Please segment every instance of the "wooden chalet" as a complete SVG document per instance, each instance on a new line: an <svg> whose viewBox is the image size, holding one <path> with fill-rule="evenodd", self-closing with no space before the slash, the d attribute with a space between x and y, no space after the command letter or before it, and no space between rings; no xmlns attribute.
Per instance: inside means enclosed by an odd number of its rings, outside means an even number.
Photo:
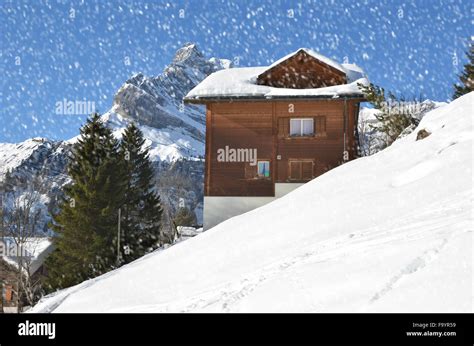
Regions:
<svg viewBox="0 0 474 346"><path fill-rule="evenodd" d="M47 238L40 238L32 237L24 239L21 242L11 237L0 237L0 313L15 312L28 304L24 291L20 295L18 288L21 281L24 285L27 281L30 290L39 290L41 283L47 272L44 263L45 259L53 250L53 245L51 239Z"/></svg>
<svg viewBox="0 0 474 346"><path fill-rule="evenodd" d="M184 102L206 104L206 141L204 217L204 228L207 229L226 219L262 205L282 196L300 185L357 156L357 127L359 104L365 99L358 87L358 83L368 83L363 71L355 64L340 64L309 49L302 48L267 67L230 68L213 73L187 94Z"/></svg>

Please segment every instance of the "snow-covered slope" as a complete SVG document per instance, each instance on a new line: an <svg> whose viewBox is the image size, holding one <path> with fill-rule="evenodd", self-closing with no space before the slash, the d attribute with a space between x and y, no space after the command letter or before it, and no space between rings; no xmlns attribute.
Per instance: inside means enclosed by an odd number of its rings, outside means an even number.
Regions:
<svg viewBox="0 0 474 346"><path fill-rule="evenodd" d="M11 173L18 171L19 175L28 171L37 171L47 169L53 176L62 172L62 155L66 146L61 142L52 141L44 138L32 138L20 143L0 143L0 181L2 180L7 171ZM28 178L24 173L24 179Z"/></svg>
<svg viewBox="0 0 474 346"><path fill-rule="evenodd" d="M472 111L474 92L428 113L415 131L377 154L350 162L323 175L273 203L231 219L200 235L163 251L155 252L117 270L45 298L31 311L36 312L71 312L250 311L372 312L377 311L473 311L472 281L473 205L472 174L473 142ZM432 133L427 138L417 141L416 136L421 128Z"/></svg>
<svg viewBox="0 0 474 346"><path fill-rule="evenodd" d="M6 172L11 170L17 167L24 161L29 158L32 154L40 145L42 140L40 139L31 139L24 142L16 144L12 143L0 143L0 174L3 176Z"/></svg>

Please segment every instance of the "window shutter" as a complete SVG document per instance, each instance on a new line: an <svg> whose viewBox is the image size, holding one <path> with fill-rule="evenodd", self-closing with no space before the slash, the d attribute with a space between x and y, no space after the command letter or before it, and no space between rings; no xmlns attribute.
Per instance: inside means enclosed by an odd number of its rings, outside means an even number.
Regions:
<svg viewBox="0 0 474 346"><path fill-rule="evenodd" d="M303 161L302 164L302 180L311 180L313 177L313 162L311 161Z"/></svg>
<svg viewBox="0 0 474 346"><path fill-rule="evenodd" d="M313 179L314 162L310 160L291 160L289 163L289 180L309 180Z"/></svg>
<svg viewBox="0 0 474 346"><path fill-rule="evenodd" d="M13 293L12 286L10 285L6 285L4 286L5 292L5 301L8 302L12 301L13 297Z"/></svg>
<svg viewBox="0 0 474 346"><path fill-rule="evenodd" d="M289 136L289 118L285 117L280 117L278 120L278 137L280 138L284 138Z"/></svg>
<svg viewBox="0 0 474 346"><path fill-rule="evenodd" d="M291 180L301 180L301 161L290 161L290 172L289 176Z"/></svg>
<svg viewBox="0 0 474 346"><path fill-rule="evenodd" d="M322 136L326 134L326 117L324 116L317 116L315 120L315 131L314 131L317 136Z"/></svg>

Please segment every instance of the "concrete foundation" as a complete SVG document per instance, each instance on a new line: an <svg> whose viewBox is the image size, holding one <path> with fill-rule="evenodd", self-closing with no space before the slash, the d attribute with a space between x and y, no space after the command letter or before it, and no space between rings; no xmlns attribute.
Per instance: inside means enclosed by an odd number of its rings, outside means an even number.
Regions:
<svg viewBox="0 0 474 346"><path fill-rule="evenodd" d="M219 196L204 196L204 230L207 230L230 218L244 213L257 208L275 200L303 185L302 183L277 183L275 186L275 197L258 197L236 196L227 196L223 197Z"/></svg>

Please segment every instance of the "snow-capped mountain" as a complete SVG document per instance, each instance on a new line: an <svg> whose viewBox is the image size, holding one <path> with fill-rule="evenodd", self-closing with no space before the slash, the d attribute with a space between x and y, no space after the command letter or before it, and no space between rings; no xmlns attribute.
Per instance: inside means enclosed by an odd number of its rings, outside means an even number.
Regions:
<svg viewBox="0 0 474 346"><path fill-rule="evenodd" d="M164 69L163 73L155 77L148 77L140 73L133 76L124 83L115 94L113 106L108 112L104 114L103 119L116 133L117 137L121 136L120 130L124 128L130 121L135 121L144 133L152 152L151 157L156 161L167 161L171 162L181 158L196 158L204 156L205 124L205 114L203 106L193 105L183 105L183 97L201 81L210 74L224 68L231 68L231 63L228 59L205 58L195 44L187 43L177 51L171 64Z"/></svg>
<svg viewBox="0 0 474 346"><path fill-rule="evenodd" d="M53 177L60 176L64 171L66 160L65 152L68 150L68 144L60 141L52 141L45 138L32 138L20 143L15 144L9 143L0 143L0 180L2 180L7 172L15 173L15 176L24 181L28 179L32 173L47 171L49 176Z"/></svg>
<svg viewBox="0 0 474 346"><path fill-rule="evenodd" d="M186 206L195 212L199 223L202 222L202 195L204 143L205 137L205 115L203 107L183 105L182 97L209 74L218 70L231 67L230 60L213 58L207 59L201 54L195 44L187 43L177 51L173 60L160 75L151 78L139 73L127 80L116 92L112 108L102 116L103 121L113 130L116 137L120 138L124 129L130 121L134 121L144 133L146 144L150 149L150 158L154 161L157 174L157 185L163 202L172 213L182 198ZM4 181L8 170L8 185L20 191L36 176L41 176L43 200L50 201L46 208L53 209L57 197L61 192L61 188L68 180L66 169L69 150L78 137L65 141L52 141L45 138L33 138L17 144L0 143L0 181ZM170 185L170 179L178 180L182 183L177 189ZM48 217L44 215L42 228L46 228Z"/></svg>
<svg viewBox="0 0 474 346"><path fill-rule="evenodd" d="M147 77L140 73L133 76L119 89L114 98L114 105L106 117L109 122L117 127L121 127L123 123L123 118L137 122L144 127L143 129L155 150L155 159L175 160L180 157L194 157L203 155L205 135L205 115L202 107L194 105L184 105L182 100L185 95L201 81L210 74L223 68L228 68L232 66L229 60L213 58L207 61L194 44L187 43L177 51L171 64L165 68L162 74L155 77Z"/></svg>
<svg viewBox="0 0 474 346"><path fill-rule="evenodd" d="M64 142L58 141L52 141L45 138L33 138L17 144L5 143L0 143L0 197L5 206L12 202L12 199L18 199L34 190L37 197L36 207L40 210L38 225L38 231L49 234L48 225L50 218L50 214L54 209L56 202L56 197L62 194L62 186L70 180L66 172L67 160L67 153L70 149L70 145Z"/></svg>
<svg viewBox="0 0 474 346"><path fill-rule="evenodd" d="M448 104L428 112L414 131L376 154L349 162L332 170L279 199L260 208L230 219L191 239L164 250L159 250L121 268L46 297L33 308L31 312L228 312L282 312L472 312L472 234L473 230L472 161L473 130L472 111L474 96L472 92ZM421 139L417 136L421 130L429 136Z"/></svg>

